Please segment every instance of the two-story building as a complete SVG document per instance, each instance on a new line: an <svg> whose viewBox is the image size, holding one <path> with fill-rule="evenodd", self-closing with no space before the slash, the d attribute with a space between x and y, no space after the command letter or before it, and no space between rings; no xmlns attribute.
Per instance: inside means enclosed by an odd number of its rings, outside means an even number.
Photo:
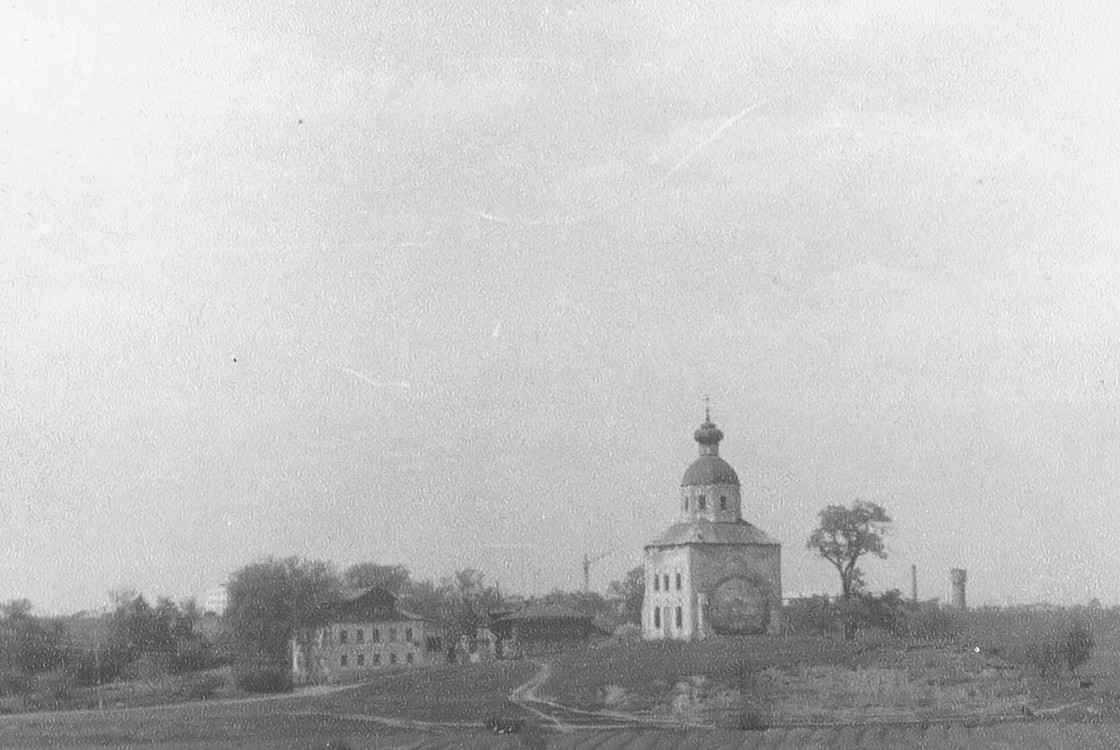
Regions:
<svg viewBox="0 0 1120 750"><path fill-rule="evenodd" d="M444 636L441 628L421 617L396 608L396 599L390 592L375 588L367 591L356 598L333 603L322 608L311 621L294 633L291 643L293 680L296 684L329 683L354 680L381 669L446 663Z"/></svg>

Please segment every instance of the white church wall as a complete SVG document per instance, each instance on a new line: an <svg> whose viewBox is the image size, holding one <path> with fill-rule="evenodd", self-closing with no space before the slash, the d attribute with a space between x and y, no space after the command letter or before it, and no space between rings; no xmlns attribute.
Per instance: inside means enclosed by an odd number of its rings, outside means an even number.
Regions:
<svg viewBox="0 0 1120 750"><path fill-rule="evenodd" d="M686 548L652 548L647 550L645 565L646 582L643 609L643 636L648 639L680 638L687 621L688 602L691 590L689 584L692 575L689 556ZM676 609L679 605L682 609L682 624L679 628L676 623Z"/></svg>
<svg viewBox="0 0 1120 750"><path fill-rule="evenodd" d="M755 545L734 546L720 545L693 545L692 569L697 593L708 595L709 605L708 623L711 627L710 607L716 606L714 598L717 586L730 579L745 579L758 587L765 598L768 615L767 632L779 632L781 627L781 586L780 547Z"/></svg>

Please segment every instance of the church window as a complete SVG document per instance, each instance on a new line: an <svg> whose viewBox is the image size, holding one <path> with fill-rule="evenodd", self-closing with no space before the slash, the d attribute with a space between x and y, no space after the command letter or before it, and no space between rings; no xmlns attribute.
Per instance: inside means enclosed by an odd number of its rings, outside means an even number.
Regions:
<svg viewBox="0 0 1120 750"><path fill-rule="evenodd" d="M414 656L412 652L408 652L406 655L406 662L409 664L413 664L414 660Z"/></svg>
<svg viewBox="0 0 1120 750"><path fill-rule="evenodd" d="M660 591L660 574L655 574L653 578L654 587L654 591Z"/></svg>
<svg viewBox="0 0 1120 750"><path fill-rule="evenodd" d="M357 666L360 667L364 666L364 654L358 654L357 657Z"/></svg>
<svg viewBox="0 0 1120 750"><path fill-rule="evenodd" d="M408 628L405 633L405 641L411 643L413 639L413 632L412 628Z"/></svg>
<svg viewBox="0 0 1120 750"><path fill-rule="evenodd" d="M388 632L388 640L392 641L396 641L396 628L390 628Z"/></svg>
<svg viewBox="0 0 1120 750"><path fill-rule="evenodd" d="M655 607L654 612L654 629L660 629L661 625L661 613L659 607Z"/></svg>
<svg viewBox="0 0 1120 750"><path fill-rule="evenodd" d="M346 644L348 641L348 631L344 629L340 631L340 641L339 639L340 644Z"/></svg>
<svg viewBox="0 0 1120 750"><path fill-rule="evenodd" d="M680 573L676 573L675 578L676 589L679 591L682 587L682 577Z"/></svg>
<svg viewBox="0 0 1120 750"><path fill-rule="evenodd" d="M356 632L356 643L364 643L364 629L360 628Z"/></svg>
<svg viewBox="0 0 1120 750"><path fill-rule="evenodd" d="M676 626L678 629L682 628L683 623L682 606L677 606L675 610L675 614Z"/></svg>
<svg viewBox="0 0 1120 750"><path fill-rule="evenodd" d="M706 510L706 496L701 494L698 498L698 507L700 511Z"/></svg>
<svg viewBox="0 0 1120 750"><path fill-rule="evenodd" d="M344 654L340 656L340 666L344 668L348 666L348 655Z"/></svg>
<svg viewBox="0 0 1120 750"><path fill-rule="evenodd" d="M723 511L727 510L727 500L726 496L720 496L720 510Z"/></svg>
<svg viewBox="0 0 1120 750"><path fill-rule="evenodd" d="M378 628L374 628L371 633L371 640L374 642L380 642L380 632Z"/></svg>
<svg viewBox="0 0 1120 750"><path fill-rule="evenodd" d="M390 664L396 664L397 662L397 656L394 652L394 654L390 654Z"/></svg>
<svg viewBox="0 0 1120 750"><path fill-rule="evenodd" d="M381 661L381 657L380 653L374 653L372 656L372 660L374 665L380 665Z"/></svg>

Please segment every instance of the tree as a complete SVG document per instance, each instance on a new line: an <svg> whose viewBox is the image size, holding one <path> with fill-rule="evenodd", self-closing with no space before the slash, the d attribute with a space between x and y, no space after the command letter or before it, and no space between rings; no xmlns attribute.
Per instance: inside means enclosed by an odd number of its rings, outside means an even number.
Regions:
<svg viewBox="0 0 1120 750"><path fill-rule="evenodd" d="M381 588L397 596L411 585L411 576L407 567L401 564L391 565L384 565L373 562L365 562L352 565L346 569L343 575L344 582L348 587L360 589Z"/></svg>
<svg viewBox="0 0 1120 750"><path fill-rule="evenodd" d="M614 613L614 608L603 595L596 592L577 591L571 592L556 589L540 598L540 602L547 605L559 605L591 619L611 618Z"/></svg>
<svg viewBox="0 0 1120 750"><path fill-rule="evenodd" d="M341 582L331 565L326 562L289 557L284 559L269 558L243 567L234 573L229 584L229 599L225 617L239 660L243 662L258 662L274 666L286 664L290 639L294 631L305 623L323 604L340 599Z"/></svg>
<svg viewBox="0 0 1120 750"><path fill-rule="evenodd" d="M868 554L881 558L887 557L883 536L890 530L891 520L884 508L874 503L856 500L850 508L838 505L829 505L819 513L820 522L807 541L807 548L816 552L835 567L840 575L845 638L850 639L854 637L856 626L853 610L853 597L862 587L862 572L857 564L861 557Z"/></svg>
<svg viewBox="0 0 1120 750"><path fill-rule="evenodd" d="M448 594L452 604L453 620L451 625L454 636L465 635L473 638L478 627L487 623L489 612L502 608L502 597L498 588L487 584L483 573L473 568L467 568L455 572L453 576L444 580L441 586Z"/></svg>
<svg viewBox="0 0 1120 750"><path fill-rule="evenodd" d="M619 616L623 622L640 625L645 586L645 575L644 566L640 565L628 571L623 581L612 581L607 587L607 599L614 605Z"/></svg>
<svg viewBox="0 0 1120 750"><path fill-rule="evenodd" d="M1079 621L1074 623L1067 635L1064 647L1066 662L1071 672L1076 672L1077 668L1088 662L1092 654L1095 644L1091 629L1083 622Z"/></svg>
<svg viewBox="0 0 1120 750"><path fill-rule="evenodd" d="M454 602L450 601L449 592L430 580L425 580L412 583L401 595L398 604L401 608L435 622L445 627L449 627L453 620Z"/></svg>
<svg viewBox="0 0 1120 750"><path fill-rule="evenodd" d="M16 598L7 601L0 605L0 619L11 620L29 616L33 608L32 602L26 598Z"/></svg>
<svg viewBox="0 0 1120 750"><path fill-rule="evenodd" d="M61 666L64 660L63 631L59 623L33 616L31 601L19 598L0 605L0 693L17 683L30 684L27 680L14 679L14 674L29 677Z"/></svg>
<svg viewBox="0 0 1120 750"><path fill-rule="evenodd" d="M169 655L172 651L173 639L167 619L166 605L170 600L161 600L159 609L153 609L142 595L138 595L132 601L119 604L112 616L109 639L109 650L112 660L118 663L119 668L130 665L143 656Z"/></svg>

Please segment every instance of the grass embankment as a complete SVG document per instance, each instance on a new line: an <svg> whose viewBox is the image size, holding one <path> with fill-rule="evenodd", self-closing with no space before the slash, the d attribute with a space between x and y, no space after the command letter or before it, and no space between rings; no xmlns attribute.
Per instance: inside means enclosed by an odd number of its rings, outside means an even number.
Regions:
<svg viewBox="0 0 1120 750"><path fill-rule="evenodd" d="M964 642L916 643L885 636L864 635L854 643L814 636L714 638L701 643L619 642L564 655L554 662L552 676L540 693L562 704L593 710L616 710L690 721L733 723L749 716L767 724L793 724L870 721L982 720L1017 717L1066 705L1066 713L1079 706L1088 716L1120 715L1120 691L1111 670L1120 655L1114 648L1099 648L1094 660L1082 669L1087 679L1099 675L1090 691L1068 672L1040 675L1027 664L974 649Z"/></svg>
<svg viewBox="0 0 1120 750"><path fill-rule="evenodd" d="M220 668L202 672L177 675L162 675L144 679L107 683L101 686L75 686L72 676L62 673L50 676L45 685L26 695L11 695L0 698L0 714L89 709L155 706L203 700L242 697L246 694L234 687L230 668Z"/></svg>

